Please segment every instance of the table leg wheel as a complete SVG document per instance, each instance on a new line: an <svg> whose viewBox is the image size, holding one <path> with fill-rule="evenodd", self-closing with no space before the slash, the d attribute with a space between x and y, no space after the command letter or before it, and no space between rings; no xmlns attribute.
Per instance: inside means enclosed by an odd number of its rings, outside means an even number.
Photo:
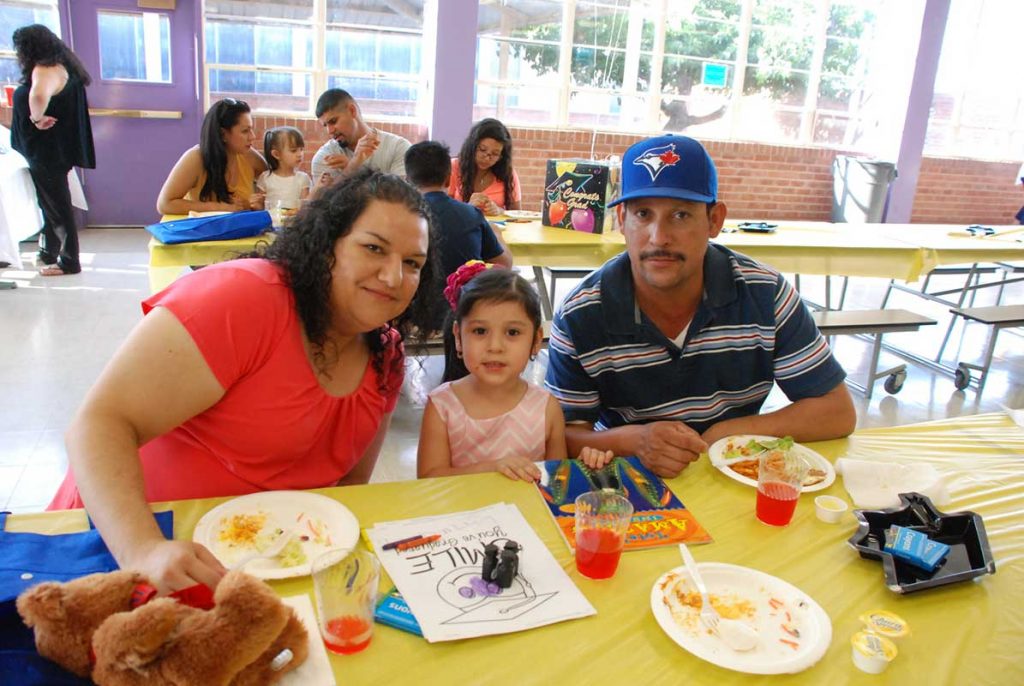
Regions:
<svg viewBox="0 0 1024 686"><path fill-rule="evenodd" d="M889 375L884 382L884 388L886 392L893 395L899 393L903 386L907 376L906 372L902 370Z"/></svg>
<svg viewBox="0 0 1024 686"><path fill-rule="evenodd" d="M957 390L963 390L967 388L971 380L971 371L963 363L959 363L955 371L954 383Z"/></svg>

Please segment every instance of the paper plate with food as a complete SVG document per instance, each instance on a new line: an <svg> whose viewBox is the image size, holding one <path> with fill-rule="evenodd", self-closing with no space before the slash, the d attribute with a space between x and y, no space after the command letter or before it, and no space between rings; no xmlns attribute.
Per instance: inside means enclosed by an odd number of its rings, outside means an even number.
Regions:
<svg viewBox="0 0 1024 686"><path fill-rule="evenodd" d="M198 522L193 533L193 541L204 545L228 568L244 563L244 570L261 579L278 579L309 575L312 560L329 549L354 547L359 537L359 524L354 515L341 503L322 495L297 491L268 491L239 497L223 503L206 513Z"/></svg>
<svg viewBox="0 0 1024 686"><path fill-rule="evenodd" d="M655 583L651 592L651 607L658 624L673 641L698 658L727 669L754 674L779 674L800 672L815 664L826 652L832 637L831 623L827 614L813 599L787 582L757 570L724 563L699 563L699 570L708 589L711 604L722 617L745 623L755 631L758 641L753 649L745 651L733 650L715 633L707 628L700 618L702 599L686 568L682 566L663 574Z"/></svg>
<svg viewBox="0 0 1024 686"><path fill-rule="evenodd" d="M746 485L757 487L759 460L763 455L776 451L793 453L804 459L809 467L803 486L803 493L822 490L828 487L834 482L836 474L832 463L820 454L796 442L790 437L779 438L770 436L754 435L735 435L718 440L709 447L708 454L712 465L731 478Z"/></svg>
<svg viewBox="0 0 1024 686"><path fill-rule="evenodd" d="M526 210L506 210L504 213L506 217L516 220L526 221L541 220L541 212Z"/></svg>

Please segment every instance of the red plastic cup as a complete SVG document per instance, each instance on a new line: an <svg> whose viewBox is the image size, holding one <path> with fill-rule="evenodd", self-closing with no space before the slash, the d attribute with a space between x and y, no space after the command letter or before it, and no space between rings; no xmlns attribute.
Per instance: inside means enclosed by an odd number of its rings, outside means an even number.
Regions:
<svg viewBox="0 0 1024 686"><path fill-rule="evenodd" d="M5 84L3 88L4 98L4 104L8 107L13 107L14 92L17 86L9 84Z"/></svg>
<svg viewBox="0 0 1024 686"><path fill-rule="evenodd" d="M612 491L582 493L575 501L575 557L577 569L583 575L593 579L604 579L614 576L624 545L625 537L634 510L629 500Z"/></svg>
<svg viewBox="0 0 1024 686"><path fill-rule="evenodd" d="M762 456L759 462L758 485L756 505L756 515L759 520L772 526L785 526L789 524L793 516L802 488L802 484L809 467L805 460L798 456L787 452L773 450Z"/></svg>

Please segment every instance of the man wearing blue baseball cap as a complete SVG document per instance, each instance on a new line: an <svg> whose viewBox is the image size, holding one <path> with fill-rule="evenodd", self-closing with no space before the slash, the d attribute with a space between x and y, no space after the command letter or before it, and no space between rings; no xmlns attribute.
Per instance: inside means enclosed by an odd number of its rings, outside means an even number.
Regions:
<svg viewBox="0 0 1024 686"><path fill-rule="evenodd" d="M734 434L791 435L798 441L824 440L849 435L857 419L842 371L797 293L777 271L710 241L722 230L727 208L718 198L717 170L705 148L689 137L666 135L637 142L625 152L622 170L622 194L614 203L628 248L582 281L563 302L551 329L546 385L565 410L569 453L575 455L586 445L618 455L635 455L661 476L676 476L715 440ZM759 415L760 407L776 382L792 402L776 411Z"/></svg>

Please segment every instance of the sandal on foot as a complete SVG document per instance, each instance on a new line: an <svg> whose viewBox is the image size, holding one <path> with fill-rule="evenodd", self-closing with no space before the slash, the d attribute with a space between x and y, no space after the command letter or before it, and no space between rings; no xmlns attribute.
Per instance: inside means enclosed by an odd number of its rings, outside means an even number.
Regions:
<svg viewBox="0 0 1024 686"><path fill-rule="evenodd" d="M59 276L67 274L58 264L52 264L50 265L45 265L39 269L39 274L46 277L53 276Z"/></svg>

